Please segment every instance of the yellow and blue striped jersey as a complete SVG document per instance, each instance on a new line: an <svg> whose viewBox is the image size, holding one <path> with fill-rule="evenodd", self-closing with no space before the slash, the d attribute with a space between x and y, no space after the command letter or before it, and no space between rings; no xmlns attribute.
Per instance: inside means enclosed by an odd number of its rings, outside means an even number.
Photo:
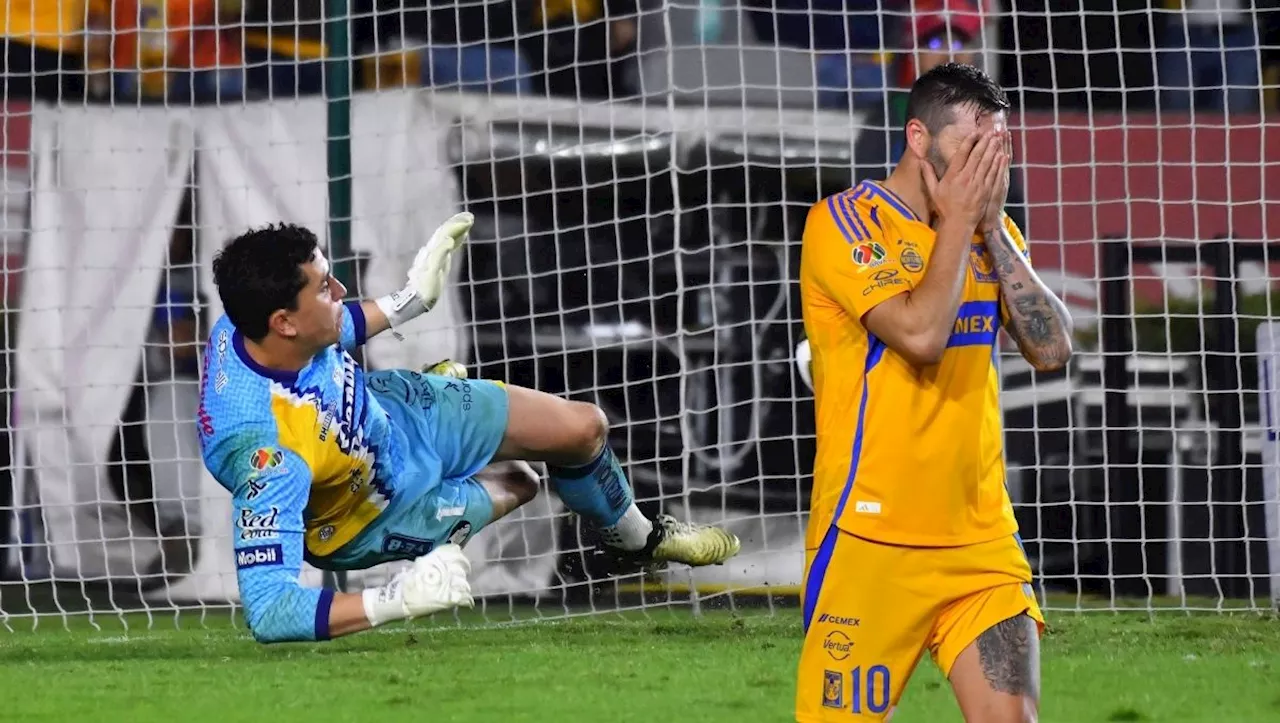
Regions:
<svg viewBox="0 0 1280 723"><path fill-rule="evenodd" d="M962 302L941 364L916 368L862 326L862 316L881 302L915 287L924 275L936 238L935 231L883 185L868 181L813 205L808 215L803 236L800 280L805 328L810 343L816 412L817 445L807 547L816 548L832 523L850 534L885 543L915 546L957 546L979 543L1015 533L1017 526L1006 490L998 375L993 356L1003 315L998 279L980 235L972 243ZM1026 247L1018 228L1005 216L1006 227L1025 254Z"/></svg>

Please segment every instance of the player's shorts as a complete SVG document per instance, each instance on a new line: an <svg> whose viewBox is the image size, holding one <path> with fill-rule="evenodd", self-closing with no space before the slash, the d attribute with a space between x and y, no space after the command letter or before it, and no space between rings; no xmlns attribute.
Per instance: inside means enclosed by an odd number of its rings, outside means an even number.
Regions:
<svg viewBox="0 0 1280 723"><path fill-rule="evenodd" d="M450 541L461 544L494 519L491 498L474 476L490 462L502 443L507 427L509 404L506 387L498 381L460 379L400 370L370 372L367 386L391 418L392 426L405 435L406 456L396 474L397 490L389 506L356 537L334 553L312 564L329 569L364 569L383 562L412 559L429 552L434 546Z"/></svg>
<svg viewBox="0 0 1280 723"><path fill-rule="evenodd" d="M796 720L802 723L824 721L883 720L897 704L913 670L926 649L947 676L960 653L988 629L1005 620L1026 612L1043 627L1043 618L1030 585L1031 569L1017 536L964 547L927 548L886 545L854 536L832 527L818 549L807 551L804 608L806 631L798 670Z"/></svg>

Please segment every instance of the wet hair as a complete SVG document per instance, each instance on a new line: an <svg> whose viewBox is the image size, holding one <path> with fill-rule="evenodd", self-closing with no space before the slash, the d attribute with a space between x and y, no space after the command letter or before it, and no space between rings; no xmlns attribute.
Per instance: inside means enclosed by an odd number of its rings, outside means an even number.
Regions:
<svg viewBox="0 0 1280 723"><path fill-rule="evenodd" d="M933 69L918 78L913 85L907 103L906 120L918 119L934 135L954 122L954 110L959 106L972 106L982 115L1009 110L1010 103L1004 90L983 71L971 65L952 63L947 63Z"/></svg>

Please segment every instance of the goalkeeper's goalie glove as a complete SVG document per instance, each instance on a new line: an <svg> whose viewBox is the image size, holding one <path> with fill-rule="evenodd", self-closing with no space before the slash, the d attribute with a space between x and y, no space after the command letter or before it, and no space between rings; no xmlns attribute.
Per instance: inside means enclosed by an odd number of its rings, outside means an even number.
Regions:
<svg viewBox="0 0 1280 723"><path fill-rule="evenodd" d="M393 331L408 321L434 308L440 297L448 280L453 255L466 241L475 218L471 213L463 212L454 215L438 227L427 242L418 252L408 272L407 285L401 290L377 299L375 303L388 319Z"/></svg>
<svg viewBox="0 0 1280 723"><path fill-rule="evenodd" d="M455 607L472 607L474 603L468 579L470 564L459 545L450 543L441 546L416 559L409 568L396 575L386 586L363 590L363 603L366 617L372 627L389 622L419 617Z"/></svg>

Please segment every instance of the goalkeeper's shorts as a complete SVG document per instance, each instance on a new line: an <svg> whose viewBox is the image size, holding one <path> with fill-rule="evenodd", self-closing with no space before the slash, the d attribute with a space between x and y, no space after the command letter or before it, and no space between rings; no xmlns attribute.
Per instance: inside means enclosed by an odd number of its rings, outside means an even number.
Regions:
<svg viewBox="0 0 1280 723"><path fill-rule="evenodd" d="M322 569L359 570L384 562L413 559L446 542L464 543L494 518L490 496L473 476L491 462L506 433L509 403L505 386L495 381L460 379L401 370L370 372L367 386L390 417L391 424L407 436L406 455L395 471L396 491L388 507L352 540L332 554L309 562Z"/></svg>
<svg viewBox="0 0 1280 723"><path fill-rule="evenodd" d="M1031 570L1019 540L1013 536L970 546L946 548L905 547L877 543L848 534L833 526L818 549L807 551L804 604L807 627L798 670L796 720L802 723L824 721L883 720L897 703L920 657L927 648L943 673L948 676L959 654L983 633L1001 621L1026 613L1043 627L1043 617L1030 586Z"/></svg>

